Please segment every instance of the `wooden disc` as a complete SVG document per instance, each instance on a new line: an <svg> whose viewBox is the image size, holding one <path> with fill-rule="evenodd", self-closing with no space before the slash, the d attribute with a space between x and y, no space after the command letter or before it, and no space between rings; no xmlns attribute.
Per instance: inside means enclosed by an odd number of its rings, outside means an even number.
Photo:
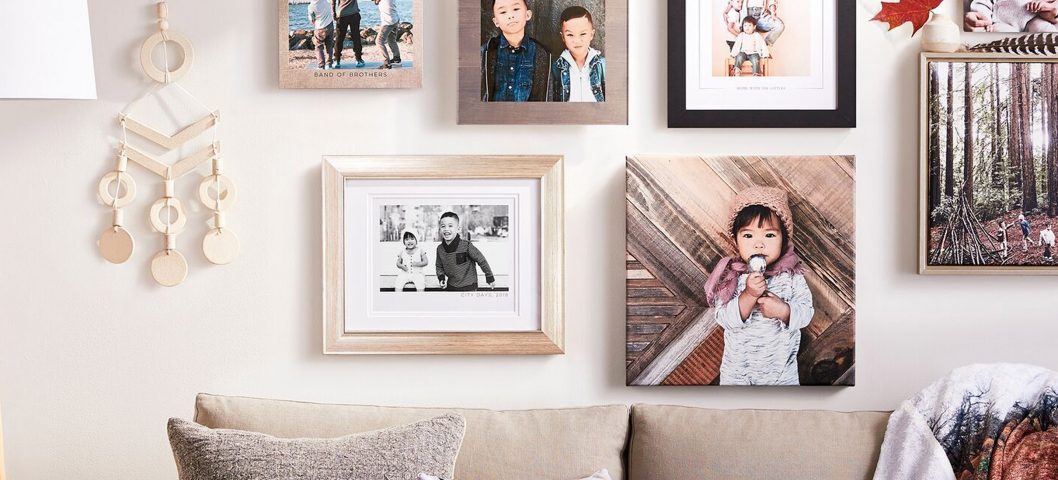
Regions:
<svg viewBox="0 0 1058 480"><path fill-rule="evenodd" d="M131 256L134 250L134 241L130 233L125 229L119 226L114 226L104 231L99 239L98 244L102 256L108 261L115 264L121 264L128 260Z"/></svg>
<svg viewBox="0 0 1058 480"><path fill-rule="evenodd" d="M136 184L129 173L114 171L105 175L99 183L98 190L98 196L101 202L107 206L115 208L121 208L131 203L136 195ZM116 181L120 183L116 190L117 198L110 194L110 185Z"/></svg>
<svg viewBox="0 0 1058 480"><path fill-rule="evenodd" d="M240 250L240 243L238 238L232 230L228 229L214 229L207 233L203 240L202 248L207 259L212 263L219 265L223 265L228 264L234 261L238 255Z"/></svg>
<svg viewBox="0 0 1058 480"><path fill-rule="evenodd" d="M154 256L151 262L151 273L155 280L162 286L170 287L178 285L186 278L188 271L188 265L184 256L175 250L163 250Z"/></svg>
<svg viewBox="0 0 1058 480"><path fill-rule="evenodd" d="M224 175L216 174L204 178L200 184L199 191L200 201L208 208L215 211L227 210L231 208L235 201L237 196L237 190L233 181ZM214 199L210 192L215 185L218 191L218 198Z"/></svg>
<svg viewBox="0 0 1058 480"><path fill-rule="evenodd" d="M140 55L141 67L147 76L159 83L167 83L178 80L188 72L191 67L194 57L192 45L189 39L182 34L170 30L165 33L169 41L173 42L182 49L183 62L176 68L171 71L167 80L164 71L156 66L153 59L153 52L156 47L166 40L160 32L155 33L146 40L141 47Z"/></svg>
<svg viewBox="0 0 1058 480"><path fill-rule="evenodd" d="M187 217L182 207L182 203L177 198L161 198L154 203L150 209L150 220L152 227L157 231L169 235L175 235L179 234L184 230L187 221ZM175 218L170 219L161 217L162 209L168 207L173 208Z"/></svg>

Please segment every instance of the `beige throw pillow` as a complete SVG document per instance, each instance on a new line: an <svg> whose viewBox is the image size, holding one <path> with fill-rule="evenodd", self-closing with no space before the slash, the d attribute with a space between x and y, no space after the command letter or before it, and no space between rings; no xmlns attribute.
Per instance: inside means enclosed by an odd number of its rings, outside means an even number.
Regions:
<svg viewBox="0 0 1058 480"><path fill-rule="evenodd" d="M465 431L465 419L456 415L445 415L403 426L327 439L307 438L283 439L264 434L237 430L211 429L189 421L174 418L169 420L168 432L180 480L250 480L254 479L297 480L341 478L351 480L417 480L422 473L447 478L453 478L456 459Z"/></svg>

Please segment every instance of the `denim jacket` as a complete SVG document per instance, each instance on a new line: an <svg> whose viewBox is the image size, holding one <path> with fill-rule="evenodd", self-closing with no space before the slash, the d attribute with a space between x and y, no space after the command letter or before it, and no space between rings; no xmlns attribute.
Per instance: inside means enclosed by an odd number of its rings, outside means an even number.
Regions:
<svg viewBox="0 0 1058 480"><path fill-rule="evenodd" d="M552 102L568 102L570 98L571 88L570 76L573 65L564 55L557 58L552 66ZM605 102L605 60L602 54L598 53L588 61L586 67L590 72L591 89L597 102Z"/></svg>
<svg viewBox="0 0 1058 480"><path fill-rule="evenodd" d="M500 97L510 96L510 101L547 102L551 96L549 90L552 84L550 77L552 57L546 47L527 35L520 48L525 49L522 54L528 54L516 68L521 69L508 79L509 72L504 72L504 79L500 78L497 66L501 48L511 48L502 34L490 39L481 47L481 100L485 102L496 101L499 84L502 80L518 79L518 91ZM531 70L531 75L524 75ZM514 85L507 85L513 89Z"/></svg>

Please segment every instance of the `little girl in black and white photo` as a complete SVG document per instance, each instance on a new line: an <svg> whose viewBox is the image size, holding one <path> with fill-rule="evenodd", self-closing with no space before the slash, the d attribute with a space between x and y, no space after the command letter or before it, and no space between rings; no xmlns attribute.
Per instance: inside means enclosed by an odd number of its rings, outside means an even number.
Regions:
<svg viewBox="0 0 1058 480"><path fill-rule="evenodd" d="M416 234L409 230L405 230L402 235L402 242L404 246L398 255L396 265L400 271L397 276L394 284L395 292L399 293L404 291L405 286L409 283L413 284L417 292L424 292L426 287L425 275L423 269L428 263L428 258L425 251L419 248Z"/></svg>
<svg viewBox="0 0 1058 480"><path fill-rule="evenodd" d="M797 357L799 349L802 329L810 323L814 314L812 295L805 278L802 264L795 252L792 239L794 224L786 193L780 189L755 186L742 191L733 199L727 226L734 239L737 254L721 259L711 273L705 287L707 303L714 307L716 321L724 330L724 349L720 372L720 385L799 385Z"/></svg>

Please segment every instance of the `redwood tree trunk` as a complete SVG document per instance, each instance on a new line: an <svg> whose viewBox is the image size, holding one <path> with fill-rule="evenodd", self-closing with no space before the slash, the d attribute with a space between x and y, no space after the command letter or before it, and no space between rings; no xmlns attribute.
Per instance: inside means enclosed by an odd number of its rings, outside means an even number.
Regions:
<svg viewBox="0 0 1058 480"><path fill-rule="evenodd" d="M1020 131L1022 152L1022 182L1023 188L1022 197L1022 207L1025 212L1038 208L1036 179L1032 140L1031 135L1033 115L1032 94L1030 71L1027 64L1019 65L1020 74L1019 83L1021 87L1021 102L1023 125Z"/></svg>
<svg viewBox="0 0 1058 480"><path fill-rule="evenodd" d="M990 92L992 96L992 100L994 123L994 127L991 138L991 181L994 188L1005 191L1004 186L1005 168L1003 158L1003 146L1001 142L1002 126L1001 118L1002 112L1000 96L998 63L994 63L989 68L991 81Z"/></svg>
<svg viewBox="0 0 1058 480"><path fill-rule="evenodd" d="M948 67L946 104L946 140L945 179L944 194L945 198L950 198L954 196L954 133L954 104L953 100L954 94L954 63L949 62Z"/></svg>
<svg viewBox="0 0 1058 480"><path fill-rule="evenodd" d="M936 63L929 63L929 70L930 109L929 156L929 212L933 212L940 204L941 198L941 161L940 130L941 126L939 86L939 71Z"/></svg>
<svg viewBox="0 0 1058 480"><path fill-rule="evenodd" d="M1009 208L1015 208L1021 204L1022 190L1022 173L1021 164L1022 160L1021 137L1021 101L1020 70L1017 63L1011 63L1008 79L1008 122L1007 139L1008 149L1007 154L1009 172L1007 176L1010 184L1010 190L1013 194L1011 199L1014 203Z"/></svg>
<svg viewBox="0 0 1058 480"><path fill-rule="evenodd" d="M1046 165L1047 177L1047 217L1053 217L1058 215L1058 145L1055 145L1055 141L1058 137L1058 76L1058 70L1053 63L1047 63L1043 70L1042 84L1047 86L1043 100L1043 105L1047 106L1047 128L1044 137L1046 144L1046 153L1043 158Z"/></svg>
<svg viewBox="0 0 1058 480"><path fill-rule="evenodd" d="M973 143L974 139L973 130L973 111L972 64L968 62L964 64L965 73L964 78L964 159L963 182L962 194L966 197L968 206L972 209L974 205L974 154Z"/></svg>

